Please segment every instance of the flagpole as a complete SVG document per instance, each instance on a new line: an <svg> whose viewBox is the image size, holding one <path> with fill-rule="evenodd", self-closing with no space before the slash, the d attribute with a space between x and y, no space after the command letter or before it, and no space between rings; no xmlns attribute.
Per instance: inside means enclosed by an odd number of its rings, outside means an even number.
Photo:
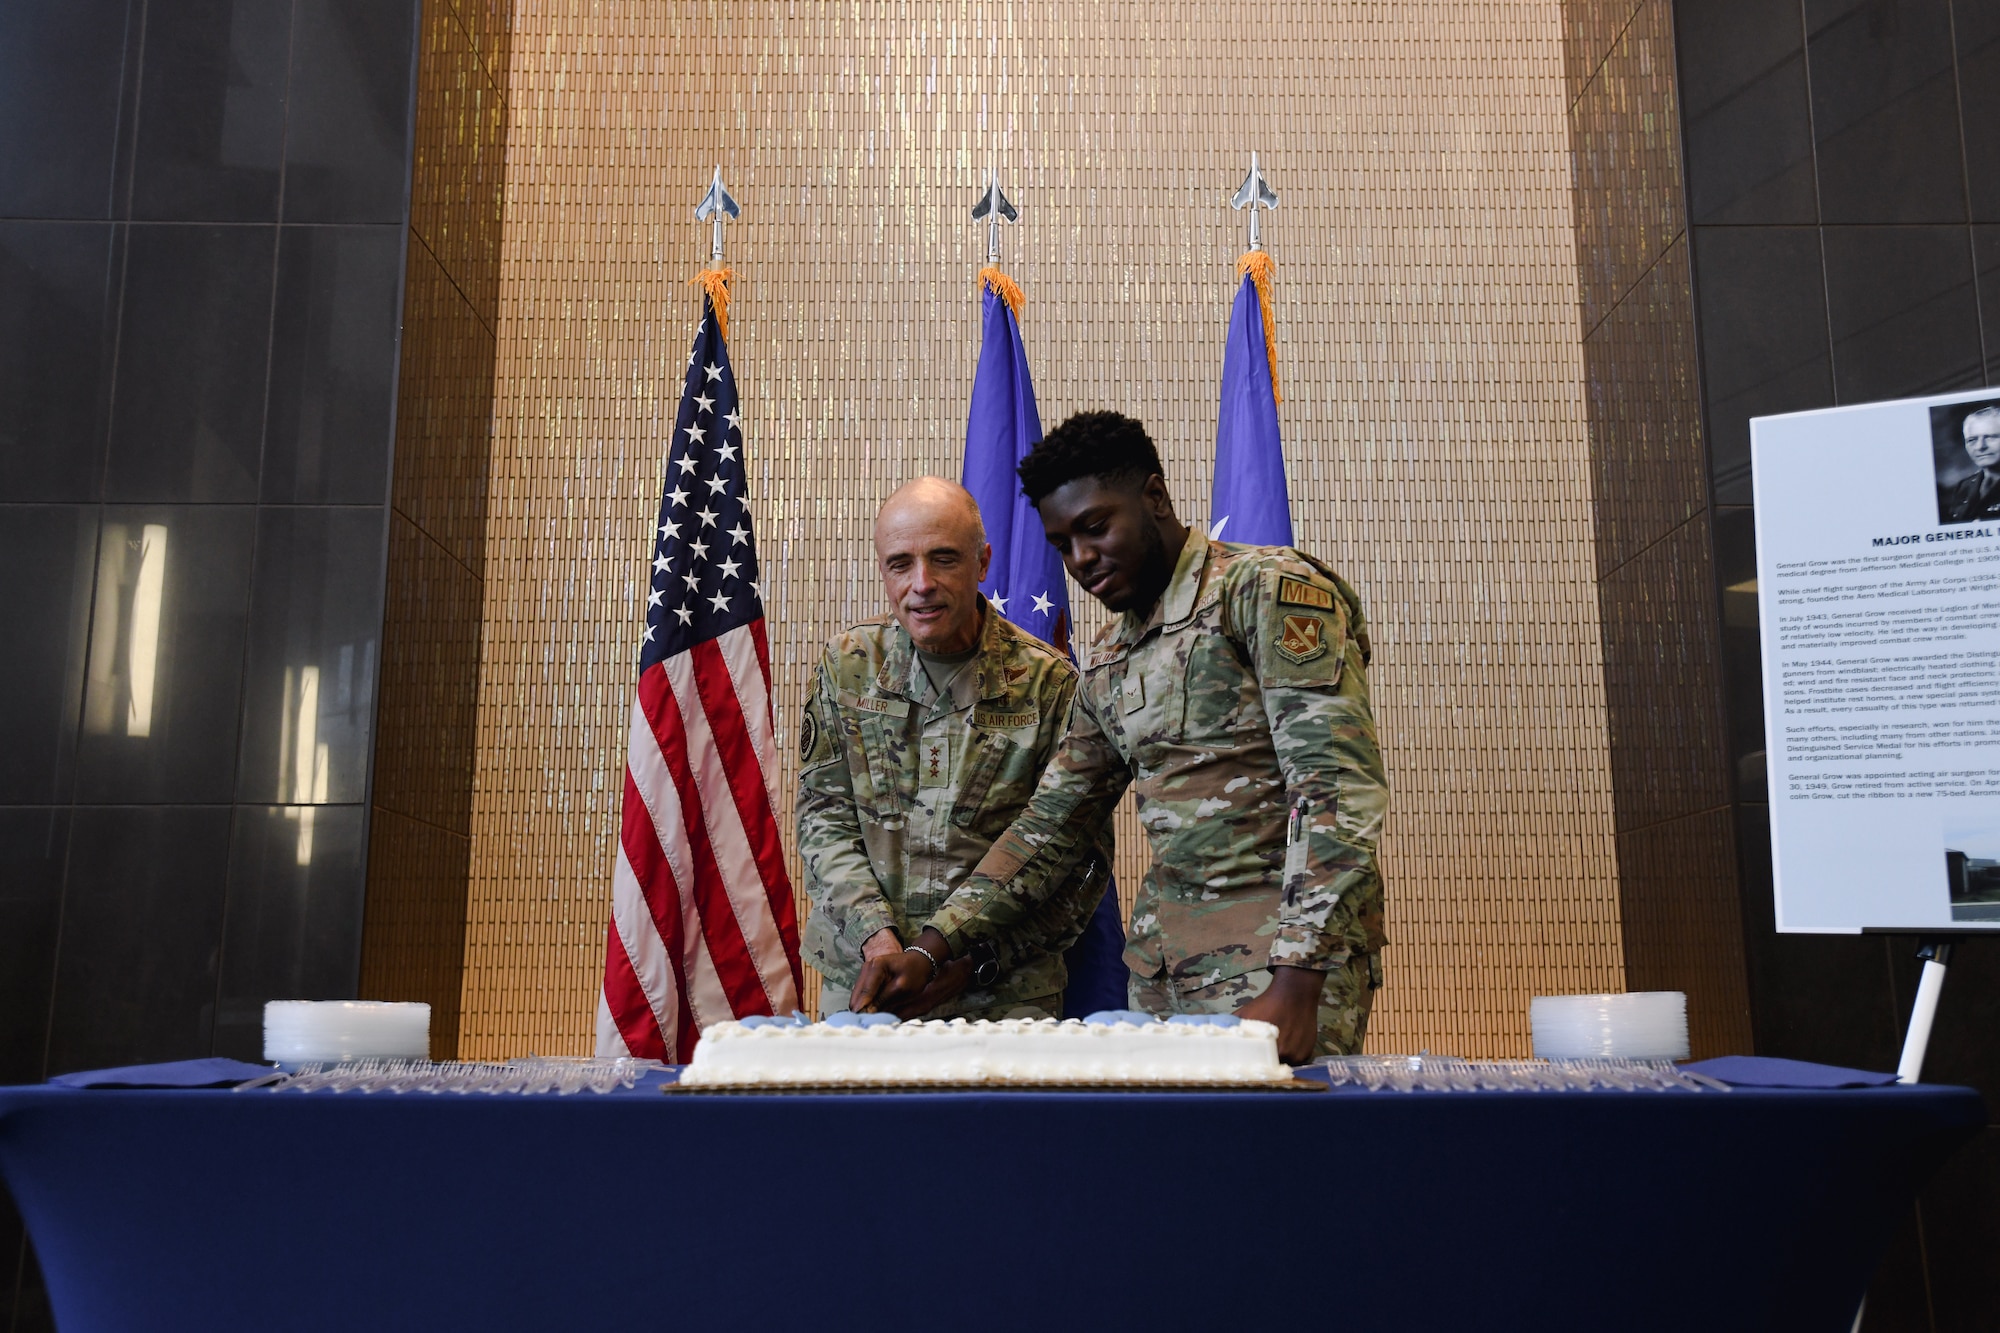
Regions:
<svg viewBox="0 0 2000 1333"><path fill-rule="evenodd" d="M1257 153L1253 151L1250 172L1231 199L1232 207L1238 210L1249 209L1248 230L1248 249L1253 252L1262 250L1258 212L1277 208L1279 200L1278 194L1269 184L1262 171Z"/></svg>
<svg viewBox="0 0 2000 1333"><path fill-rule="evenodd" d="M733 273L724 265L724 222L741 217L741 206L725 188L719 164L715 168L710 187L696 207L695 214L697 222L707 220L712 222L711 265L696 276L692 283L703 288L714 311L719 331L726 342L728 335L729 281Z"/></svg>
<svg viewBox="0 0 2000 1333"><path fill-rule="evenodd" d="M697 221L712 220L712 244L711 267L717 270L723 269L724 247L724 221L740 217L740 206L724 185L719 163L715 168L710 187L697 206L695 213Z"/></svg>
<svg viewBox="0 0 2000 1333"><path fill-rule="evenodd" d="M1019 287L999 269L1001 222L1016 223L1020 219L1018 210L1002 191L996 167L989 165L986 187L970 213L974 221L985 220L987 224L988 242L987 262L979 273L979 284L982 288L990 286L1008 305L1018 318L1023 301Z"/></svg>

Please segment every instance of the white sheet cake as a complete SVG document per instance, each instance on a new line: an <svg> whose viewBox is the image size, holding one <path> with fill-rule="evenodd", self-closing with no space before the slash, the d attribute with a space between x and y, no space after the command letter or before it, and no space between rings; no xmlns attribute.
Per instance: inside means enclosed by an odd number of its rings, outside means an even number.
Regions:
<svg viewBox="0 0 2000 1333"><path fill-rule="evenodd" d="M1191 1015L1166 1022L1123 1012L1093 1015L1089 1020L917 1021L898 1023L885 1016L836 1015L833 1022L806 1024L801 1020L769 1019L722 1023L705 1031L680 1082L686 1086L747 1087L943 1084L1042 1085L1173 1085L1283 1083L1292 1075L1276 1056L1276 1029L1271 1023Z"/></svg>

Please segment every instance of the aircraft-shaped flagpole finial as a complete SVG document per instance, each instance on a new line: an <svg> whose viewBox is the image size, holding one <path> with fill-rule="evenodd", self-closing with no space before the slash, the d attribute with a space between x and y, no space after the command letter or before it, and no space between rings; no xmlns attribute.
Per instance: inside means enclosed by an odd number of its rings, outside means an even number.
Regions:
<svg viewBox="0 0 2000 1333"><path fill-rule="evenodd" d="M1018 222L1018 211L1001 190L996 169L989 166L989 182L986 189L971 211L974 221L985 219L988 224L988 264L997 265L999 258L999 225L1002 219L1011 222Z"/></svg>
<svg viewBox="0 0 2000 1333"><path fill-rule="evenodd" d="M715 169L711 185L695 210L696 221L712 220L712 260L714 268L721 268L723 256L723 226L725 219L739 218L741 210L739 204L725 189L719 165Z"/></svg>
<svg viewBox="0 0 2000 1333"><path fill-rule="evenodd" d="M1243 183L1230 201L1237 211L1249 207L1249 249L1253 251L1261 249L1258 213L1260 209L1276 209L1279 201L1278 195L1263 175L1257 154L1253 152L1251 168Z"/></svg>

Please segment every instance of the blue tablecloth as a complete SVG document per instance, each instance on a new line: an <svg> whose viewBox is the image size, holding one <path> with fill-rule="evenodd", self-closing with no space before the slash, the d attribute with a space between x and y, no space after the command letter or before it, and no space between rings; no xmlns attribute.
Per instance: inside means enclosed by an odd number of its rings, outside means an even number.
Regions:
<svg viewBox="0 0 2000 1333"><path fill-rule="evenodd" d="M1876 1263L1919 1186L1986 1118L1972 1090L1932 1087L1694 1094L964 1093L738 1097L674 1093L518 1097L73 1090L0 1088L0 1167L26 1217L64 1333L152 1328L419 1329L1203 1329L1304 1322L1333 1329L1844 1330Z"/></svg>

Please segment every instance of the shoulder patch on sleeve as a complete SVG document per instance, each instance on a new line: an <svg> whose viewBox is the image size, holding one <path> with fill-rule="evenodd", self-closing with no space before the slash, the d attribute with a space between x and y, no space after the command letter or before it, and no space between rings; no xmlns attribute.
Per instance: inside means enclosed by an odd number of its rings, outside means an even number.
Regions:
<svg viewBox="0 0 2000 1333"><path fill-rule="evenodd" d="M801 713L800 728L800 760L802 770L816 767L833 759L836 754L836 737L832 731L822 725L819 717L820 699L816 692L807 701Z"/></svg>
<svg viewBox="0 0 2000 1333"><path fill-rule="evenodd" d="M1281 632L1274 642L1275 649L1290 661L1301 664L1314 660L1329 650L1327 627L1321 616L1310 614L1288 614L1281 617Z"/></svg>
<svg viewBox="0 0 2000 1333"><path fill-rule="evenodd" d="M1334 597L1330 591L1298 578L1285 576L1280 578L1276 601L1282 605L1294 605L1329 610L1334 606Z"/></svg>

